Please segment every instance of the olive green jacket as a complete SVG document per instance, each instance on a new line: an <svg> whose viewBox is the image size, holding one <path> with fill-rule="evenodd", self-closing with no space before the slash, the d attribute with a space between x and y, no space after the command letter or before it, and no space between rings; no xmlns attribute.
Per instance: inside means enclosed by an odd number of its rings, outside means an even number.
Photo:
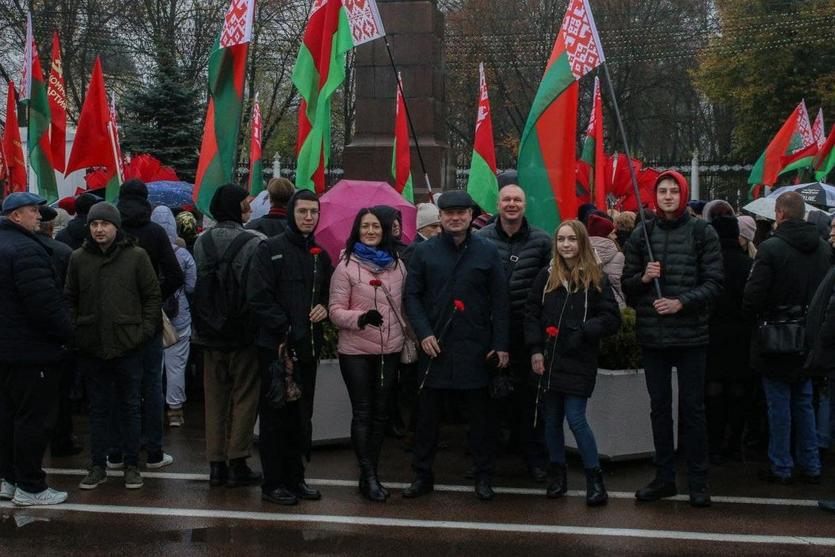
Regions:
<svg viewBox="0 0 835 557"><path fill-rule="evenodd" d="M113 359L141 346L153 337L160 324L161 316L161 296L157 277L146 251L136 246L133 241L120 233L105 254L90 238L72 254L67 275L65 291L71 305L75 331L75 345L81 355L109 360Z"/></svg>

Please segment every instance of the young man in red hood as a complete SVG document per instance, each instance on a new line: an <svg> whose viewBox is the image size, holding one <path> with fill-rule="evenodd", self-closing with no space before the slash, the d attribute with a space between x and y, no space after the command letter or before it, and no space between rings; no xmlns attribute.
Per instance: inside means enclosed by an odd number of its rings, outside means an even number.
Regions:
<svg viewBox="0 0 835 557"><path fill-rule="evenodd" d="M665 171L655 180L656 218L638 225L626 245L626 256L622 284L628 303L636 309L638 342L641 346L647 386L651 403L651 416L655 449L656 478L648 485L636 492L638 501L651 501L676 495L671 377L672 367L676 367L688 473L688 480L691 506L702 507L711 505L708 487L708 459L704 395L706 354L710 307L722 291L723 273L720 246L716 232L703 221L690 217L687 211L688 189L686 179L676 171ZM653 258L649 256L644 236L644 226L649 237ZM660 285L661 297L657 295L655 280Z"/></svg>

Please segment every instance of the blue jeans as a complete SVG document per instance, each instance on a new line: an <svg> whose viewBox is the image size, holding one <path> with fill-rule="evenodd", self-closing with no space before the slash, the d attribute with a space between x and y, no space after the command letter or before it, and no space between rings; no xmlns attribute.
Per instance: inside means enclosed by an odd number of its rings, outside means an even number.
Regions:
<svg viewBox="0 0 835 557"><path fill-rule="evenodd" d="M162 384L163 364L164 355L162 344L162 331L150 339L141 350L143 372L142 379L142 440L149 455L156 455L162 452L162 444L164 424L164 400Z"/></svg>
<svg viewBox="0 0 835 557"><path fill-rule="evenodd" d="M565 465L565 444L563 422L566 418L575 439L585 469L594 469L600 466L596 442L592 431L586 419L586 409L588 398L549 391L544 394L544 405L545 439L551 464Z"/></svg>
<svg viewBox="0 0 835 557"><path fill-rule="evenodd" d="M763 387L768 407L769 435L769 445L768 454L774 474L783 477L790 477L794 467L791 448L792 423L795 430L795 454L799 466L807 475L820 475L820 465L815 424L815 418L812 403L812 384L810 378L793 384L762 377Z"/></svg>
<svg viewBox="0 0 835 557"><path fill-rule="evenodd" d="M819 447L828 449L832 447L832 440L835 433L835 393L832 392L835 387L835 374L828 374L829 383L827 388L820 398L816 415L817 437Z"/></svg>
<svg viewBox="0 0 835 557"><path fill-rule="evenodd" d="M111 445L109 427L111 423L111 408L115 407L117 412L115 425L120 435L125 464L129 466L137 466L140 441L140 400L142 369L139 351L134 351L115 359L107 360L79 357L79 366L85 378L89 401L91 447L92 464L105 467L108 449Z"/></svg>

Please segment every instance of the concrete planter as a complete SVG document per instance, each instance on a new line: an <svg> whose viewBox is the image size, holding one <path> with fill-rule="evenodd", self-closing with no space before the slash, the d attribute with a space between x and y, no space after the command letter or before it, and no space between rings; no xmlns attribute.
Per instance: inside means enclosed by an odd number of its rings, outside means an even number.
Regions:
<svg viewBox="0 0 835 557"><path fill-rule="evenodd" d="M599 369L595 390L587 405L587 418L595 437L601 458L611 460L625 460L651 457L654 453L650 413L650 403L645 381L644 370L613 370ZM677 376L674 369L672 376L674 432L678 430L678 393ZM564 426L566 447L576 449L576 442L566 423Z"/></svg>

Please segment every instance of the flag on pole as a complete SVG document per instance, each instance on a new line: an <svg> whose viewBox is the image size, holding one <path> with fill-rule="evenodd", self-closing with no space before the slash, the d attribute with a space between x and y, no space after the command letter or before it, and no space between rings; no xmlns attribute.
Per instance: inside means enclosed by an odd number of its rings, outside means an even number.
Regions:
<svg viewBox="0 0 835 557"><path fill-rule="evenodd" d="M391 172L394 180L394 187L407 201L414 203L413 185L411 171L411 151L405 107L405 103L402 93L402 82L398 73L398 85L396 85L396 104L394 138Z"/></svg>
<svg viewBox="0 0 835 557"><path fill-rule="evenodd" d="M818 145L814 136L805 103L805 101L801 101L801 106L795 129L787 152L781 159L781 166L780 175L796 170L804 168L811 167L818 150Z"/></svg>
<svg viewBox="0 0 835 557"><path fill-rule="evenodd" d="M29 100L31 93L31 73L33 61L33 56L37 54L33 33L31 13L27 13L26 32L24 51L24 58L22 70L21 83L19 101L23 103Z"/></svg>
<svg viewBox="0 0 835 557"><path fill-rule="evenodd" d="M752 197L760 197L762 186L774 186L778 176L784 167L783 158L790 149L798 122L802 115L801 110L805 111L805 104L801 101L784 123L755 164L748 178L748 183L751 187L750 192Z"/></svg>
<svg viewBox="0 0 835 557"><path fill-rule="evenodd" d="M117 171L120 185L124 180L124 160L121 149L119 135L119 130L116 106L116 95L115 93L111 95L111 99L109 111L110 117L110 128L113 139L114 151L117 163Z"/></svg>
<svg viewBox="0 0 835 557"><path fill-rule="evenodd" d="M819 181L823 181L826 177L835 167L835 126L834 124L828 136L825 140L816 157L814 162L815 178Z"/></svg>
<svg viewBox="0 0 835 557"><path fill-rule="evenodd" d="M251 196L257 196L260 192L264 190L262 166L262 119L259 101L259 95L256 93L252 109L251 122L250 160L249 173L249 188Z"/></svg>
<svg viewBox="0 0 835 557"><path fill-rule="evenodd" d="M48 97L51 116L50 140L52 159L55 170L63 173L66 165L66 115L67 101L63 73L59 37L56 30L53 35L51 63L48 86Z"/></svg>
<svg viewBox="0 0 835 557"><path fill-rule="evenodd" d="M6 121L0 148L2 150L6 168L6 175L7 183L5 188L4 195L15 192L27 191L27 171L17 117L17 101L14 83L10 81L8 87L6 110Z"/></svg>
<svg viewBox="0 0 835 557"><path fill-rule="evenodd" d="M36 46L33 41L31 45L31 55L32 65L27 75L30 83L29 98L28 129L27 141L29 156L29 163L37 177L37 192L50 203L58 199L57 186L53 164L49 134L51 118L46 85Z"/></svg>
<svg viewBox="0 0 835 557"><path fill-rule="evenodd" d="M591 201L601 211L607 211L606 191L604 166L605 162L605 157L603 139L603 122L602 99L599 77L595 77L593 99L593 105L581 155L581 163L587 165L590 174L589 183L591 195Z"/></svg>
<svg viewBox="0 0 835 557"><path fill-rule="evenodd" d="M552 233L562 219L576 218L578 204L575 181L575 165L576 117L578 93L577 81L604 61L604 55L589 5L587 0L570 0L567 11L530 111L521 139L517 167L520 184L526 192L528 204L527 215L531 223Z"/></svg>
<svg viewBox="0 0 835 557"><path fill-rule="evenodd" d="M97 56L93 69L90 81L79 118L76 132L66 169L67 174L77 170L93 167L104 167L106 175L106 201L113 201L117 198L121 180L118 162L118 146L112 119L111 109L108 104L101 62Z"/></svg>
<svg viewBox="0 0 835 557"><path fill-rule="evenodd" d="M215 43L209 58L208 81L208 104L198 165L193 193L193 198L198 209L205 214L210 214L209 207L214 193L220 186L234 181L235 157L243 104L243 96L248 48L252 33L255 0L232 0L225 15L223 27Z"/></svg>
<svg viewBox="0 0 835 557"><path fill-rule="evenodd" d="M468 192L476 203L484 210L491 213L496 212L498 201L498 188L497 169L491 111L485 72L483 63L479 63L479 99L474 143L467 187Z"/></svg>
<svg viewBox="0 0 835 557"><path fill-rule="evenodd" d="M826 140L825 126L824 121L823 115L822 108L820 108L816 117L812 125L812 134L816 142L819 149L823 146Z"/></svg>

